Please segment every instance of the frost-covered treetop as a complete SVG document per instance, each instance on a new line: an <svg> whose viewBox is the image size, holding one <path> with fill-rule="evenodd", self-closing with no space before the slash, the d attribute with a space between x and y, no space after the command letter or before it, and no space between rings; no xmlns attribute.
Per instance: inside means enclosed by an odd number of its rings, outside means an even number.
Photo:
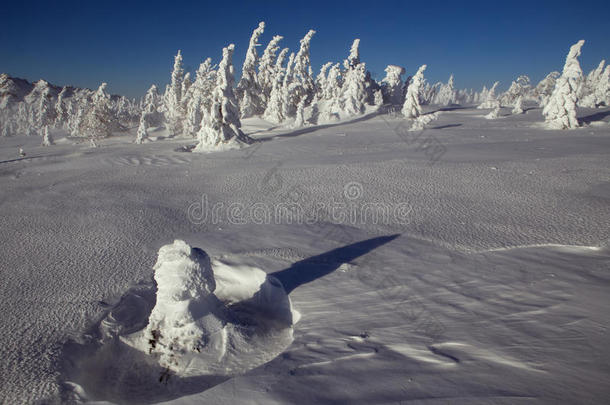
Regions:
<svg viewBox="0 0 610 405"><path fill-rule="evenodd" d="M347 69L352 68L359 64L360 63L359 48L360 39L354 39L353 43L350 49L350 54L347 59L344 63L344 67Z"/></svg>
<svg viewBox="0 0 610 405"><path fill-rule="evenodd" d="M582 70L579 63L578 58L581 54L581 49L585 42L584 40L579 40L576 44L572 45L568 54L566 60L563 70L563 75L567 78L571 78L580 79L582 76Z"/></svg>
<svg viewBox="0 0 610 405"><path fill-rule="evenodd" d="M393 84L398 83L401 81L401 75L405 74L405 70L403 67L395 65L388 65L385 69L386 75L383 81L389 84Z"/></svg>
<svg viewBox="0 0 610 405"><path fill-rule="evenodd" d="M243 66L243 70L245 71L248 69L253 69L258 59L256 48L259 44L258 41L260 37L263 33L265 28L265 22L260 22L257 28L253 32L251 37Z"/></svg>

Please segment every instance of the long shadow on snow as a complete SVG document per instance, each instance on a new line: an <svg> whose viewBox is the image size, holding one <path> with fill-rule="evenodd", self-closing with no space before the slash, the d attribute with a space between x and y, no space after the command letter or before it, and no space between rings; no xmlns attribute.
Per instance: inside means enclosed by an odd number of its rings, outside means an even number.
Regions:
<svg viewBox="0 0 610 405"><path fill-rule="evenodd" d="M606 110L608 111L604 111L597 113L592 114L579 118L579 121L589 124L592 122L597 121L602 121L608 116L610 116L610 110Z"/></svg>
<svg viewBox="0 0 610 405"><path fill-rule="evenodd" d="M279 134L268 138L260 139L258 141L266 141L270 140L274 138L289 137L293 137L308 133L310 133L321 129L325 129L365 121L381 114L377 111L373 112L353 120L341 122L330 124L318 125L301 129L283 134Z"/></svg>
<svg viewBox="0 0 610 405"><path fill-rule="evenodd" d="M399 234L378 237L362 241L329 251L325 253L305 259L295 263L286 269L270 274L281 282L285 290L288 294L301 285L308 283L331 273L343 264L351 261L360 256L364 255L372 250L393 240L399 236Z"/></svg>
<svg viewBox="0 0 610 405"><path fill-rule="evenodd" d="M62 402L76 401L74 383L86 389L88 399L107 400L118 403L157 403L203 392L230 379L232 375L204 375L189 377L181 377L176 375L163 379L167 371L158 364L154 358L122 342L120 336L131 334L146 327L151 312L156 303L156 284L152 282L133 287L114 306L101 302L108 310L82 337L67 340L63 346L61 387L60 398ZM267 275L267 279L274 286L280 281L287 295L299 286L330 274L341 266L397 238L399 233L370 239L344 246L300 261L283 270ZM226 321L263 335L273 329L290 327L292 323L290 307L288 299L275 303L273 316L268 316L268 308L257 306L258 295L267 296L269 291L260 291L251 298L228 307L223 317ZM113 332L108 332L111 323Z"/></svg>

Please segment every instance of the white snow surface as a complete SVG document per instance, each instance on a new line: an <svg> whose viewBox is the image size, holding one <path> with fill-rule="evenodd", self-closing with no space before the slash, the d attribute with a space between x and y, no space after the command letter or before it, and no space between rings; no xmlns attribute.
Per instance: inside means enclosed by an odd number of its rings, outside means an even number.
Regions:
<svg viewBox="0 0 610 405"><path fill-rule="evenodd" d="M135 132L100 140L97 148L55 132L56 145L42 148L39 137L0 137L0 303L1 403L53 403L94 400L115 403L229 404L276 403L499 403L604 403L609 396L610 354L607 343L610 320L610 108L578 109L583 126L568 132L545 129L540 109L487 121L476 108L447 107L425 131L396 134L403 118L380 115L294 130L272 125L260 119L245 119L242 130L259 141L243 149L204 154L188 153L196 141L168 138L151 131L151 143L133 144ZM144 330L155 305L154 266L159 248L177 239L206 251L214 274L214 315L220 327L239 329L234 346L226 345L227 368L184 375L162 369L154 355L137 350L117 339ZM341 220L325 217L303 224L261 216L260 209L293 201L309 207L317 203L342 204L349 213ZM370 214L352 222L350 214L368 203L381 215L374 222ZM381 206L401 207L401 220L385 220L379 210ZM430 143L443 145L445 153L432 161ZM18 157L19 146L27 155Z"/></svg>

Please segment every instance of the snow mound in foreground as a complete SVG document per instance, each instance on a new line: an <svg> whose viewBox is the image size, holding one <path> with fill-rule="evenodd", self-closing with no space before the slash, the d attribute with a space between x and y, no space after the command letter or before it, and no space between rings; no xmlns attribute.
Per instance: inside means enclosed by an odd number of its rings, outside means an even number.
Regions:
<svg viewBox="0 0 610 405"><path fill-rule="evenodd" d="M123 402L134 402L173 398L207 389L233 375L242 373L270 361L286 349L292 342L292 326L298 319L298 313L292 310L290 301L281 283L258 268L240 264L234 264L213 260L201 249L191 247L185 241L177 240L160 248L154 270L155 286L136 287L127 293L112 307L98 324L78 342L68 342L64 350L68 366L65 375L65 386L70 387L67 395L86 400L107 400Z"/></svg>

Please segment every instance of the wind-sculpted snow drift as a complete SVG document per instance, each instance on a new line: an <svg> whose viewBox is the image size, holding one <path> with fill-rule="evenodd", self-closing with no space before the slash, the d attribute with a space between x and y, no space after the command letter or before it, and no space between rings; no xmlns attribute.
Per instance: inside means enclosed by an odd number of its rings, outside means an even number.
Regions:
<svg viewBox="0 0 610 405"><path fill-rule="evenodd" d="M160 248L154 270L156 292L151 288L132 289L104 317L90 336L80 343L72 342L66 345L67 365L66 375L69 399L86 400L102 399L117 402L137 402L177 397L207 389L229 378L265 363L277 356L292 342L292 326L299 315L291 309L291 303L281 283L258 268L228 264L213 260L200 248L191 248L185 241L177 240Z"/></svg>

